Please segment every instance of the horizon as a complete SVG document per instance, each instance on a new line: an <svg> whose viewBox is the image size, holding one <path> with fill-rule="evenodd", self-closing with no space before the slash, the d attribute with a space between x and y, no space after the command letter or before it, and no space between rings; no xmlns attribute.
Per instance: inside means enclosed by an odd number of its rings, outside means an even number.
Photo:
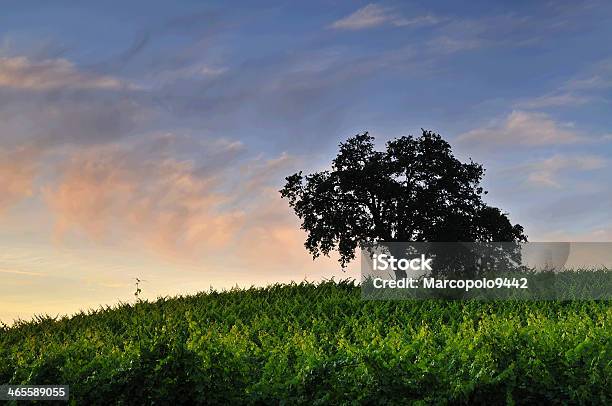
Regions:
<svg viewBox="0 0 612 406"><path fill-rule="evenodd" d="M333 257L313 260L303 246L305 235L286 201L278 193L286 176L303 169L306 174L328 167L341 141L368 130L382 149L386 141L407 134L419 136L421 128L439 133L463 162L471 158L485 167L486 202L508 213L512 222L523 225L530 241L612 241L610 154L612 150L612 50L606 39L612 37L612 5L599 1L531 3L475 2L347 2L295 4L281 2L230 7L222 2L184 2L171 5L160 2L77 4L70 2L11 4L0 17L0 294L0 321L7 323L39 314L61 315L134 300L134 278L143 278L142 299L183 294L281 282L358 277L358 259L344 273Z"/></svg>

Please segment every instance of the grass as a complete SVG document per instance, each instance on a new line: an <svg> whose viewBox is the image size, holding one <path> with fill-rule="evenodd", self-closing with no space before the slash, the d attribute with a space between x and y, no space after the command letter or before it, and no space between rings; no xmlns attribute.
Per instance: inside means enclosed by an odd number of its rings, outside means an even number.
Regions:
<svg viewBox="0 0 612 406"><path fill-rule="evenodd" d="M59 319L41 317L0 329L0 383L21 384L69 384L72 402L78 404L352 404L450 403L455 404L515 404L548 403L609 404L612 400L612 306L606 301L363 301L359 289L351 281L281 285L224 292L205 292L192 296L142 301Z"/></svg>

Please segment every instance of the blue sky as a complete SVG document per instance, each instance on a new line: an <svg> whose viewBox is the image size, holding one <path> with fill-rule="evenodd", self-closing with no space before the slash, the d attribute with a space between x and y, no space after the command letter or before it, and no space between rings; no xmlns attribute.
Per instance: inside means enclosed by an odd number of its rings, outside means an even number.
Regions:
<svg viewBox="0 0 612 406"><path fill-rule="evenodd" d="M303 237L292 214L276 192L291 171L323 169L333 158L338 143L357 132L370 131L381 145L390 138L432 128L449 140L460 158L472 157L487 168L485 183L492 203L509 212L512 220L521 223L532 241L612 240L610 161L612 140L612 5L604 1L422 2L138 2L25 1L4 3L0 19L0 234L4 302L0 302L0 319L30 314L45 306L58 312L129 297L130 278L143 273L151 279L150 294L197 290L205 283L221 287L326 276L338 273L333 261L312 264L301 245ZM89 286L83 297L64 292L61 300L41 288L51 286ZM280 251L286 256L275 261L269 256ZM88 260L96 263L90 271L82 270Z"/></svg>

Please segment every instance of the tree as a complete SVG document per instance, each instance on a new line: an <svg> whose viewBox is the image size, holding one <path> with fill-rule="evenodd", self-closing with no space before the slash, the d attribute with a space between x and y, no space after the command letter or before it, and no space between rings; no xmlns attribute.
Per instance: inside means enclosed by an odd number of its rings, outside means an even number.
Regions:
<svg viewBox="0 0 612 406"><path fill-rule="evenodd" d="M463 163L454 157L450 145L438 134L423 129L421 137L404 136L387 142L385 152L375 150L374 138L367 133L355 135L339 145L339 153L332 163L331 169L304 176L299 172L287 177L285 186L280 191L282 197L287 199L294 212L302 221L301 228L307 231L306 248L315 258L337 250L340 256L339 262L343 268L355 257L355 249L380 242L424 242L445 241L486 242L501 241L520 242L528 240L519 224L512 225L506 213L483 202L482 196L487 193L480 184L484 174L483 166L473 162Z"/></svg>

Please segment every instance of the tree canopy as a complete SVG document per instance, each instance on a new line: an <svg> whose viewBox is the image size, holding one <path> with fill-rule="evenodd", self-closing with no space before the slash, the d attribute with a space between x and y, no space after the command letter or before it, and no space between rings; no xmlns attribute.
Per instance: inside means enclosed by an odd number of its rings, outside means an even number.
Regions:
<svg viewBox="0 0 612 406"><path fill-rule="evenodd" d="M286 177L286 184L280 191L282 197L287 199L294 212L302 221L301 228L307 232L305 247L316 258L337 249L342 267L354 259L356 248L379 242L419 241L464 242L526 241L522 226L510 222L507 213L486 204L482 198L485 193L481 185L484 172L483 166L474 162L463 163L454 157L450 144L434 132L423 130L421 137L403 136L387 142L385 151L376 151L373 137L366 133L355 135L339 145L339 151L329 170L304 175L300 172Z"/></svg>

